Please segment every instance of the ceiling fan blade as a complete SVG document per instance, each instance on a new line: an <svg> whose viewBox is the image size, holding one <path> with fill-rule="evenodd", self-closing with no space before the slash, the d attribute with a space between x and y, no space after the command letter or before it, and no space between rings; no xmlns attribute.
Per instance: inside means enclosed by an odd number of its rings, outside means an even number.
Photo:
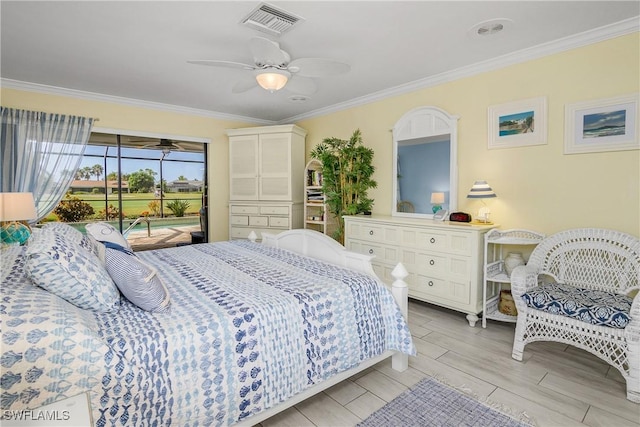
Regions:
<svg viewBox="0 0 640 427"><path fill-rule="evenodd" d="M314 80L310 78L297 75L292 75L285 86L285 89L289 91L297 94L306 95L310 95L314 94L317 90L317 86Z"/></svg>
<svg viewBox="0 0 640 427"><path fill-rule="evenodd" d="M221 67L239 69L253 70L257 68L252 65L230 61L216 60L190 60L186 62L191 64Z"/></svg>
<svg viewBox="0 0 640 427"><path fill-rule="evenodd" d="M290 62L288 70L301 76L310 77L323 77L337 75L347 73L350 69L350 65L336 60L320 58L299 58Z"/></svg>
<svg viewBox="0 0 640 427"><path fill-rule="evenodd" d="M249 46L253 56L254 62L258 65L286 66L288 60L278 44L268 39L261 37L253 37L250 41Z"/></svg>
<svg viewBox="0 0 640 427"><path fill-rule="evenodd" d="M232 88L232 93L242 93L247 91L257 86L257 82L255 78L256 77L251 76L251 77L241 80L234 84Z"/></svg>

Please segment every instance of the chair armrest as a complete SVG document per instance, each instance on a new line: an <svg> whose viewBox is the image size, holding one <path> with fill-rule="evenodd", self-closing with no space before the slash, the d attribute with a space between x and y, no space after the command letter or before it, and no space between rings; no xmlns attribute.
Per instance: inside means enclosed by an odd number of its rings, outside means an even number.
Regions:
<svg viewBox="0 0 640 427"><path fill-rule="evenodd" d="M630 322L627 326L627 332L631 333L631 331L634 331L633 335L635 336L634 339L636 341L640 341L640 292L638 292L633 299L632 304L630 311Z"/></svg>
<svg viewBox="0 0 640 427"><path fill-rule="evenodd" d="M516 267L512 272L511 277L511 290L514 300L516 299L520 300L523 294L534 287L538 286L538 281L539 269L534 266L526 265Z"/></svg>

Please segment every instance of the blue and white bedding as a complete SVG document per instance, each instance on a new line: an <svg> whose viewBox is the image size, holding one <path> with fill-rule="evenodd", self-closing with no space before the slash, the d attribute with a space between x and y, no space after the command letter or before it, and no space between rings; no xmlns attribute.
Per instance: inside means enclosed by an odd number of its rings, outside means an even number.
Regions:
<svg viewBox="0 0 640 427"><path fill-rule="evenodd" d="M1 410L34 408L83 392L89 392L94 421L97 426L127 425L190 426L230 425L275 405L337 373L356 366L362 361L391 349L415 355L409 330L390 292L379 282L368 276L282 250L244 241L196 245L137 253L141 260L155 267L170 295L171 305L169 311L154 313L142 310L122 297L119 311L104 313L80 309L57 296L34 285L24 271L24 247L2 251L2 302L0 306L2 340L1 371Z"/></svg>

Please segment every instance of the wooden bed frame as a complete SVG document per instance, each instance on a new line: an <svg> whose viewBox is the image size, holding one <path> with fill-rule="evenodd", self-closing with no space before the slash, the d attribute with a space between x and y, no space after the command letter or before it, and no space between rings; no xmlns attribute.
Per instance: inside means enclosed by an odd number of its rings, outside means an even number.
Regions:
<svg viewBox="0 0 640 427"><path fill-rule="evenodd" d="M346 267L376 277L370 261L373 257L349 251L337 242L324 234L310 229L296 229L283 232L276 235L262 232L262 244L267 246L285 249L337 265ZM356 367L338 374L299 393L286 401L235 424L237 426L253 426L338 383L390 357L392 358L392 369L402 372L408 368L408 355L395 351L387 351L374 358L365 360ZM395 280L392 286L391 291L406 321L408 312L408 291L407 284L403 280L408 274L405 268L399 263L391 273ZM255 242L258 236L252 231L249 236L249 240Z"/></svg>

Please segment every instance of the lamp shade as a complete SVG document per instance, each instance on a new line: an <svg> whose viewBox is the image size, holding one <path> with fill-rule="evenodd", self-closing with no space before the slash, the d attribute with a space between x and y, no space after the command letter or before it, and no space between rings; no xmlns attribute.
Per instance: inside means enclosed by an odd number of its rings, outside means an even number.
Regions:
<svg viewBox="0 0 640 427"><path fill-rule="evenodd" d="M290 73L284 70L280 70L276 68L272 68L265 72L256 72L256 79L259 85L266 90L273 92L282 89L286 84L291 75Z"/></svg>
<svg viewBox="0 0 640 427"><path fill-rule="evenodd" d="M480 180L481 181L476 181L472 187L467 195L467 198L478 199L491 198L498 197L486 181Z"/></svg>
<svg viewBox="0 0 640 427"><path fill-rule="evenodd" d="M5 193L0 193L0 221L19 221L37 219L37 213L33 194L28 192L9 192Z"/></svg>
<svg viewBox="0 0 640 427"><path fill-rule="evenodd" d="M443 192L432 192L431 195L430 203L433 204L443 204L445 201L445 196Z"/></svg>

